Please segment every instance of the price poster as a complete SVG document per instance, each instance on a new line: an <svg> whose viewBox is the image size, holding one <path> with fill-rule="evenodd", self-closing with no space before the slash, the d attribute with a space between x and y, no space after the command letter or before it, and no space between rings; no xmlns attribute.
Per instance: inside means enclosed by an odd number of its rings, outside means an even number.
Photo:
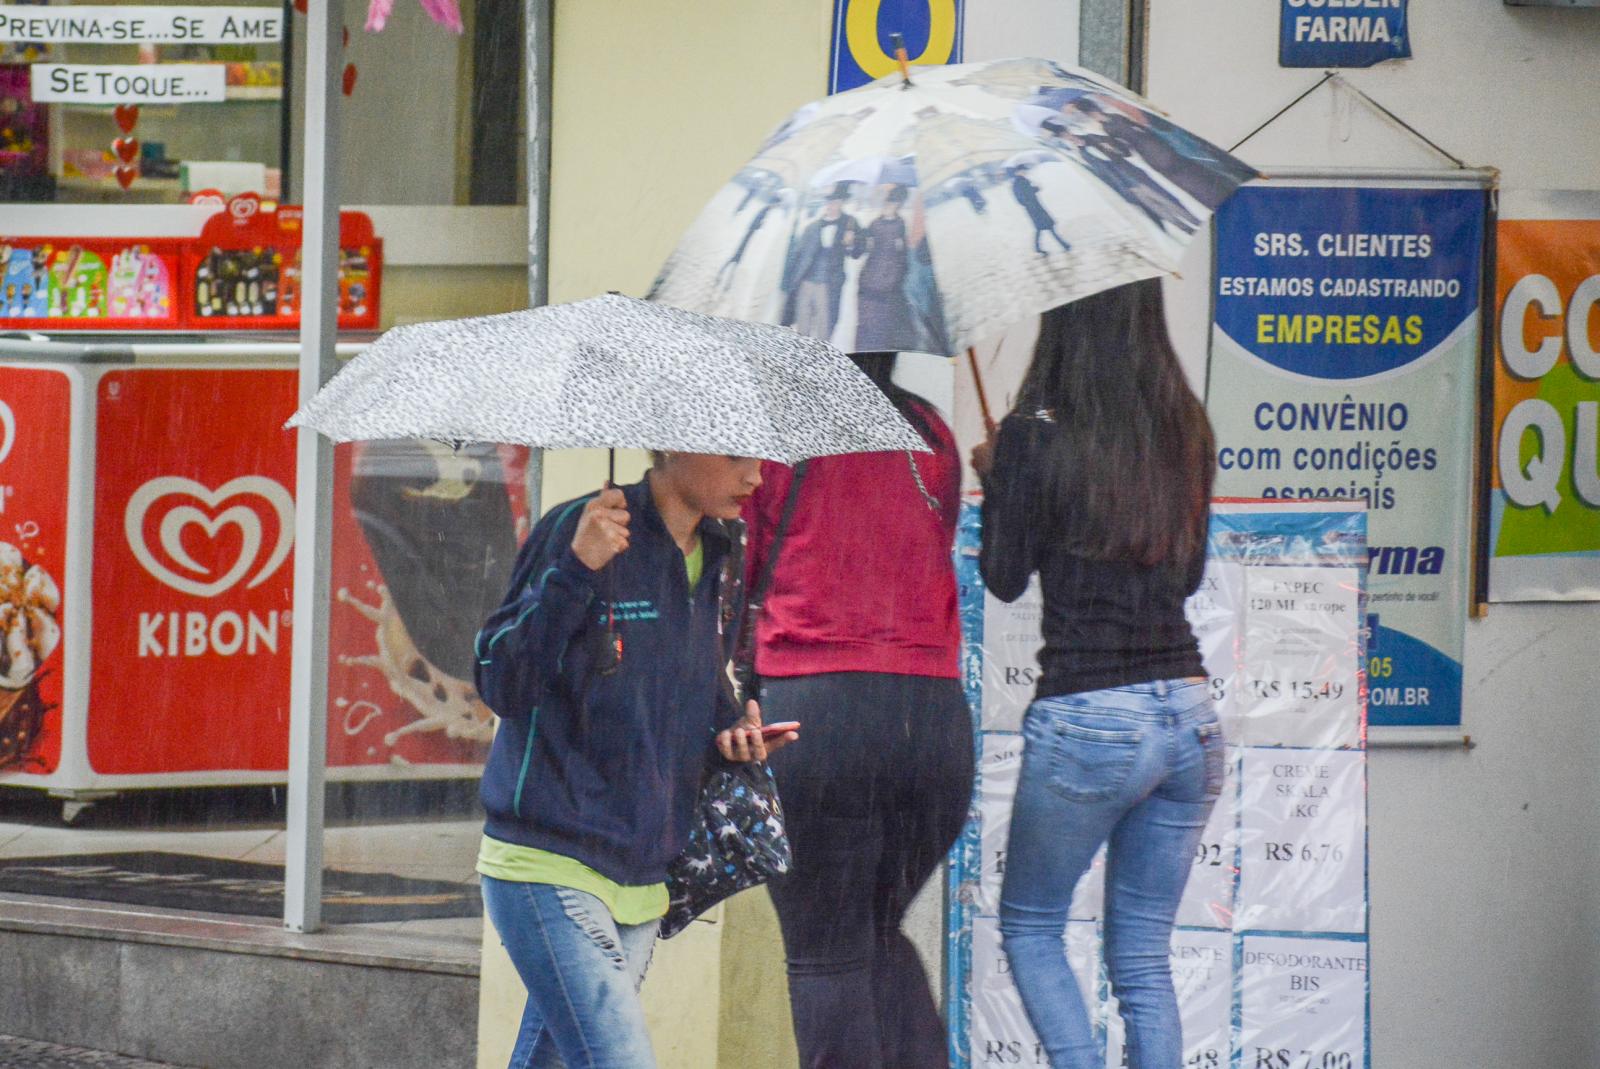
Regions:
<svg viewBox="0 0 1600 1069"><path fill-rule="evenodd" d="M1250 929L1357 933L1365 931L1365 755L1362 751L1247 748L1244 756L1239 832L1241 857L1237 924Z"/></svg>
<svg viewBox="0 0 1600 1069"><path fill-rule="evenodd" d="M1187 601L1186 614L1200 647L1202 658L1208 669L1214 667L1225 674L1210 676L1210 683L1219 718L1227 738L1238 738L1233 691L1236 683L1231 645L1238 633L1241 610L1238 595L1245 587L1240 563L1212 559L1207 561L1199 589Z"/></svg>
<svg viewBox="0 0 1600 1069"><path fill-rule="evenodd" d="M1355 568L1292 565L1244 569L1243 667L1233 696L1239 731L1234 737L1246 745L1344 747L1355 745L1360 728L1359 660L1356 653L1360 573Z"/></svg>
<svg viewBox="0 0 1600 1069"><path fill-rule="evenodd" d="M1010 604L986 593L983 599L983 632L985 636L983 663L983 727L988 730L1019 731L1038 678L1037 655L1041 645L1042 600L1038 578L1034 576L1022 596Z"/></svg>
<svg viewBox="0 0 1600 1069"><path fill-rule="evenodd" d="M1245 936L1239 961L1240 1045L1245 1065L1281 1067L1288 1069L1366 1069L1366 1022L1368 959L1366 943L1348 940Z"/></svg>
<svg viewBox="0 0 1600 1069"><path fill-rule="evenodd" d="M1187 605L1227 741L1224 784L1196 847L1171 943L1170 959L1183 1022L1185 1068L1208 1069L1243 1066L1283 1069L1358 1069L1368 1063L1366 707L1366 514L1342 502L1283 500L1214 502L1204 580ZM1041 607L1036 586L1010 606L986 593L976 565L982 530L978 503L967 502L958 529L956 560L964 635L964 683L978 733L978 787L972 819L951 856L947 971L951 1066L1048 1065L1017 991L999 938L999 916L1014 801L1026 751L1021 722L1035 695ZM1124 1066L1125 1037L1103 952L1107 911L1115 909L1115 892L1106 886L1107 852L1103 846L1074 890L1064 937L1105 1066Z"/></svg>
<svg viewBox="0 0 1600 1069"><path fill-rule="evenodd" d="M1226 933L1178 928L1173 934L1169 961L1183 1016L1184 1043L1182 1064L1187 1069L1223 1069L1229 1065L1232 998L1232 940ZM1108 1067L1126 1066L1125 1028L1113 999L1107 1015L1107 1033Z"/></svg>
<svg viewBox="0 0 1600 1069"><path fill-rule="evenodd" d="M1238 874L1237 855L1239 840L1239 782L1240 756L1238 748L1231 748L1225 765L1226 776L1220 797L1213 808L1195 853L1191 871L1177 915L1177 924L1217 928L1227 928L1234 913L1235 889Z"/></svg>
<svg viewBox="0 0 1600 1069"><path fill-rule="evenodd" d="M971 1065L1039 1066L1048 1069L1050 1063L1029 1021L1011 975L1009 963L1002 947L998 923L992 918L978 918L972 933L973 977L979 978L972 1010L972 1034ZM1107 1010L1099 977L1098 938L1093 923L1074 921L1067 923L1064 939L1067 959L1077 980L1085 1004L1103 1032Z"/></svg>
<svg viewBox="0 0 1600 1069"><path fill-rule="evenodd" d="M982 914L998 915L1000 890L1006 866L1006 851L1011 812L1021 766L1023 750L1022 737L1011 734L988 734L983 739L979 798L982 874L979 887L979 907ZM1097 920L1101 916L1104 892L1105 851L1102 846L1075 890L1069 915L1072 920Z"/></svg>

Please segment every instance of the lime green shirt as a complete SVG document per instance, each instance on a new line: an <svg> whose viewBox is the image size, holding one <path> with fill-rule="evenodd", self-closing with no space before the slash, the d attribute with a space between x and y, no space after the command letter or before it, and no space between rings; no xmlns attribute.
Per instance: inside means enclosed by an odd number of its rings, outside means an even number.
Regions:
<svg viewBox="0 0 1600 1069"><path fill-rule="evenodd" d="M482 837L476 869L478 873L511 882L537 883L567 887L590 894L601 900L619 925L637 925L660 919L667 911L669 896L665 883L646 885L620 885L574 859L552 852L500 841L486 835Z"/></svg>
<svg viewBox="0 0 1600 1069"><path fill-rule="evenodd" d="M685 555L685 562L689 588L693 590L697 587L703 573L704 565L704 552L703 541L697 539L694 549Z"/></svg>
<svg viewBox="0 0 1600 1069"><path fill-rule="evenodd" d="M621 885L572 858L552 852L502 841L484 835L481 840L476 870L480 874L511 882L537 883L567 887L593 895L604 903L615 921L621 925L636 925L659 919L668 911L669 895L665 883L646 885ZM704 570L704 544L697 540L695 548L684 556L690 590L698 585Z"/></svg>

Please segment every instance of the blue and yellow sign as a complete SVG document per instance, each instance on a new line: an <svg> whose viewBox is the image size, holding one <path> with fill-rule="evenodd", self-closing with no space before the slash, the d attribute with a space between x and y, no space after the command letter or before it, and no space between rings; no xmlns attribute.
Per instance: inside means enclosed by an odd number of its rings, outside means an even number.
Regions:
<svg viewBox="0 0 1600 1069"><path fill-rule="evenodd" d="M913 64L934 65L961 62L964 0L835 0L829 93L835 93L865 85L899 69L890 37L901 33Z"/></svg>
<svg viewBox="0 0 1600 1069"><path fill-rule="evenodd" d="M1369 67L1386 60L1408 58L1412 55L1407 18L1407 0L1281 0L1280 33L1280 67Z"/></svg>

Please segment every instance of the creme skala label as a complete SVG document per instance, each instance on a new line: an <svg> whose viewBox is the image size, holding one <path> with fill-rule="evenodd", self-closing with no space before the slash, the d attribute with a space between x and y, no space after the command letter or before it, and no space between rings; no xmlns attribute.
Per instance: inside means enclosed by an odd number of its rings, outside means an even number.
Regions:
<svg viewBox="0 0 1600 1069"><path fill-rule="evenodd" d="M1363 933L1366 929L1365 885L1366 881L1365 756L1361 751L1316 751L1249 748L1243 758L1240 809L1240 877L1235 927L1241 929Z"/></svg>

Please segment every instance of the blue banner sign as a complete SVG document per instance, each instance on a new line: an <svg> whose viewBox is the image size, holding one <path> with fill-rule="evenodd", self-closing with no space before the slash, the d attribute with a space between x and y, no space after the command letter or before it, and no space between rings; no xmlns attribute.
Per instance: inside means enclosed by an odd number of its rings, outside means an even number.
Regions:
<svg viewBox="0 0 1600 1069"><path fill-rule="evenodd" d="M1486 202L1481 189L1251 186L1241 190L1216 216L1215 311L1207 403L1217 436L1218 496L1354 501L1370 513L1369 647L1370 723L1375 726L1459 725L1468 567L1474 406L1480 330L1480 285Z"/></svg>
<svg viewBox="0 0 1600 1069"><path fill-rule="evenodd" d="M899 69L891 39L895 33L901 33L912 64L936 65L961 62L964 0L834 0L834 17L829 84L830 94L862 86Z"/></svg>
<svg viewBox="0 0 1600 1069"><path fill-rule="evenodd" d="M1386 60L1408 58L1411 54L1406 0L1281 0L1280 41L1280 67L1368 67Z"/></svg>

